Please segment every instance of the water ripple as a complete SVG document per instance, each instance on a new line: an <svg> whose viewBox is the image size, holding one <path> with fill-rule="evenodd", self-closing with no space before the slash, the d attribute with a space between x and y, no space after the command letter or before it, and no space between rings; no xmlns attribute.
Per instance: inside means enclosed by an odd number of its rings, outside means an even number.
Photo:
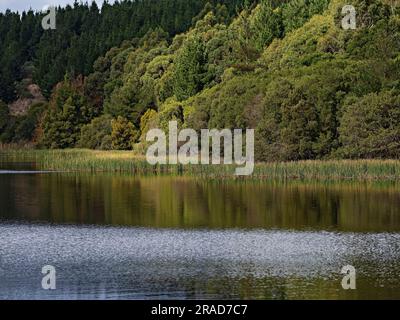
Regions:
<svg viewBox="0 0 400 320"><path fill-rule="evenodd" d="M202 283L212 279L236 282L242 279L258 279L271 278L290 279L294 278L312 281L316 279L338 279L342 265L353 264L361 275L379 277L390 283L397 282L400 259L400 233L362 233L308 232L269 230L199 230L93 227L2 223L0 227L0 298L48 298L48 292L40 289L41 268L48 263L57 267L58 290L50 294L54 298L94 298L143 298L154 294L159 297L164 293L177 297L193 294L200 283L200 297L206 297Z"/></svg>

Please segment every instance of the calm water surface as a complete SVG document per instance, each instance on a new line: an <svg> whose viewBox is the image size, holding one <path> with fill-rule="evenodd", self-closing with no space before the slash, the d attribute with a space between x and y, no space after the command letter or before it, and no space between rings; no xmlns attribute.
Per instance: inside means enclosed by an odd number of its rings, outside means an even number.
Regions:
<svg viewBox="0 0 400 320"><path fill-rule="evenodd" d="M37 172L33 164L1 163L0 168L0 299L111 299L238 298L277 299L338 299L379 298L400 299L400 184L396 182L339 182L225 181L215 181L183 177L137 177L119 174ZM41 290L41 268L47 264L55 265L57 272L57 289L52 291ZM350 264L357 268L357 290L343 290L341 286L341 267Z"/></svg>

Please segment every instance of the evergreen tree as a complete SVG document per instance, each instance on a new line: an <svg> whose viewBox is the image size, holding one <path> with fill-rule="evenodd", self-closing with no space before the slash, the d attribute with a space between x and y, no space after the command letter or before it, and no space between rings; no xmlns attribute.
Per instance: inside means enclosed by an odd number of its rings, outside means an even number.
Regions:
<svg viewBox="0 0 400 320"><path fill-rule="evenodd" d="M202 41L199 37L195 36L187 40L175 61L174 84L174 92L178 100L181 101L186 99L200 91L203 86L203 78L204 76L206 59L204 51L204 45Z"/></svg>
<svg viewBox="0 0 400 320"><path fill-rule="evenodd" d="M111 143L112 149L117 150L131 150L134 144L138 138L138 133L135 129L134 125L127 119L120 116L118 116L117 119L112 120L111 127L112 127L111 138Z"/></svg>

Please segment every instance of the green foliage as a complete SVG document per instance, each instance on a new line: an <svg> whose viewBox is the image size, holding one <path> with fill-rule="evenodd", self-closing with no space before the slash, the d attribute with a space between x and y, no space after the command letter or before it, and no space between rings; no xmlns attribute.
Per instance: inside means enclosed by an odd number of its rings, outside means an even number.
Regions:
<svg viewBox="0 0 400 320"><path fill-rule="evenodd" d="M210 89L205 90L200 94L196 96L184 103L185 109L192 107L193 110L185 115L185 121L187 126L195 129L210 128L228 128L232 129L245 127L247 116L251 113L247 112L252 108L253 99L264 90L263 82L266 81L261 77L253 75L244 75L239 77L235 77L229 81Z"/></svg>
<svg viewBox="0 0 400 320"><path fill-rule="evenodd" d="M254 128L256 132L256 158L263 161L321 159L336 157L398 157L398 99L400 87L400 22L399 9L395 4L376 0L356 0L353 4L357 11L357 30L342 30L340 23L344 0L233 1L213 2L197 10L188 10L187 5L195 5L192 0L186 3L176 0L178 14L168 16L174 7L169 0L160 0L165 13L156 10L154 14L163 18L156 23L144 13L139 31L124 30L112 31L107 43L95 45L87 34L88 25L72 32L75 36L66 36L64 45L68 50L59 50L59 39L52 50L41 44L54 39L51 32L42 36L38 48L29 60L36 62L26 64L20 69L21 57L12 55L20 49L17 41L0 48L0 96L7 102L15 89L21 89L29 74L41 74L44 87L49 88L64 76L64 81L55 87L44 120L39 116L9 117L7 106L0 104L0 124L2 142L32 138L32 127L35 122L37 132L43 131L42 145L46 147L57 148L74 147L79 139L79 146L94 148L132 149L135 142L135 150L143 150L145 133L151 128L158 127L168 131L168 121L177 120L180 127L201 128ZM12 14L0 15L0 41L6 39L1 19L8 22L15 33L20 22ZM102 27L103 15L112 21L113 6L106 5L100 13L92 10ZM146 0L133 3L125 1L114 6L121 8L146 5ZM233 3L240 4L245 3L244 9L232 19ZM171 30L178 30L180 25L187 25L186 31L171 39ZM84 47L91 58L78 59ZM122 20L118 26L132 24L117 14ZM74 20L61 15L68 25ZM85 11L85 5L77 5L75 9ZM106 52L104 48L117 45ZM79 72L89 76L80 78Z"/></svg>
<svg viewBox="0 0 400 320"><path fill-rule="evenodd" d="M31 106L26 115L18 117L16 122L15 131L13 137L13 142L24 141L32 141L35 137L35 131L37 126L38 126L43 114L48 106L46 103L38 103Z"/></svg>
<svg viewBox="0 0 400 320"><path fill-rule="evenodd" d="M51 99L50 106L44 118L43 125L43 136L40 143L43 147L52 148L67 148L75 146L79 139L82 125L89 122L92 118L96 116L95 111L88 103L87 99L82 92L82 83L74 83L66 79L64 82L59 84Z"/></svg>
<svg viewBox="0 0 400 320"><path fill-rule="evenodd" d="M308 66L321 60L332 58L332 53L322 50L322 46L319 44L319 40L323 38L330 30L337 31L338 33L342 32L335 27L332 17L328 16L315 16L301 28L294 30L281 40L276 40L269 46L265 49L259 62L269 70L276 72L281 70L295 67ZM340 47L340 38L338 35L338 44Z"/></svg>
<svg viewBox="0 0 400 320"><path fill-rule="evenodd" d="M100 9L95 2L75 2L71 5L57 8L57 29L44 31L40 23L44 15L40 12L29 11L20 13L8 11L0 13L0 98L8 103L15 99L15 84L23 79L23 67L27 62L34 63L34 73L35 83L39 84L46 96L50 96L53 86L62 80L66 72L70 72L74 77L80 74L87 75L94 71L93 64L99 56L104 55L110 48L121 45L123 41L141 37L150 29L160 27L171 35L182 33L190 27L193 18L198 15L206 3L210 2L210 7L219 12L225 22L236 13L236 9L245 0L232 0L228 1L216 0L151 0L129 1L117 1L112 4L105 2ZM224 10L220 5L224 3Z"/></svg>
<svg viewBox="0 0 400 320"><path fill-rule="evenodd" d="M204 54L204 44L201 38L196 36L187 39L177 56L175 61L174 78L174 93L178 100L181 101L191 97L202 89L204 84L203 79L205 75L205 68L206 58Z"/></svg>
<svg viewBox="0 0 400 320"><path fill-rule="evenodd" d="M271 0L262 0L260 5L255 11L253 22L254 34L254 39L255 45L258 50L262 50L265 46L270 44L274 38L280 38L283 34L283 29L282 18L280 9L274 9Z"/></svg>
<svg viewBox="0 0 400 320"><path fill-rule="evenodd" d="M306 22L315 14L321 14L325 10L326 10L329 4L329 0L293 0L285 3L282 7L282 16L285 33L287 33L302 26Z"/></svg>
<svg viewBox="0 0 400 320"><path fill-rule="evenodd" d="M178 127L181 127L184 121L183 107L181 103L173 98L169 98L162 106L162 108L160 111L157 116L158 118L158 127L166 132L168 132L169 124L170 121L177 121L178 125Z"/></svg>
<svg viewBox="0 0 400 320"><path fill-rule="evenodd" d="M35 133L36 129L39 125L42 115L47 107L47 103L39 103L32 105L26 114L21 116L13 116L9 115L8 106L0 100L0 142L4 143L21 142L32 142L35 138Z"/></svg>
<svg viewBox="0 0 400 320"><path fill-rule="evenodd" d="M12 142L13 137L15 132L15 120L14 118L10 116L8 106L7 104L0 100L0 142L3 143L7 143Z"/></svg>
<svg viewBox="0 0 400 320"><path fill-rule="evenodd" d="M127 118L137 126L139 125L140 118L147 109L156 106L158 100L162 100L165 98L156 92L156 82L162 78L165 72L171 63L171 59L168 55L167 46L168 48L167 35L163 30L158 29L153 31L149 31L143 39L138 43L137 47L128 47L113 58L111 68L109 80L113 87L108 84L106 89L105 112L110 114L114 117L121 116Z"/></svg>
<svg viewBox="0 0 400 320"><path fill-rule="evenodd" d="M112 129L111 127L112 117L108 115L104 115L99 117L95 118L88 124L82 126L78 146L82 148L94 149L103 150L111 150L111 133Z"/></svg>
<svg viewBox="0 0 400 320"><path fill-rule="evenodd" d="M355 158L400 158L400 96L399 92L393 91L383 91L378 94L374 93L369 94L360 99L353 100L345 108L339 129L340 133L340 139L343 146L340 151L344 157Z"/></svg>
<svg viewBox="0 0 400 320"><path fill-rule="evenodd" d="M111 129L112 127L111 136L111 146L113 150L131 150L133 145L136 141L138 137L138 133L135 129L134 125L127 119L120 116L118 116L117 119L113 119L111 123Z"/></svg>
<svg viewBox="0 0 400 320"><path fill-rule="evenodd" d="M0 100L0 135L2 135L9 121L9 110L7 104Z"/></svg>
<svg viewBox="0 0 400 320"><path fill-rule="evenodd" d="M140 124L140 131L141 135L140 137L140 141L143 142L145 141L145 137L149 129L154 128L157 126L157 112L152 109L150 109L146 111L146 113L141 117Z"/></svg>

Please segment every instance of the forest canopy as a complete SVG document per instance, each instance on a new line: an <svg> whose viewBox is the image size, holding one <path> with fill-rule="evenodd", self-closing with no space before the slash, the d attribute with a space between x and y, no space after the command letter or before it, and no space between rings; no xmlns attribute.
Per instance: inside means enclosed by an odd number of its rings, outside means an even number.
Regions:
<svg viewBox="0 0 400 320"><path fill-rule="evenodd" d="M400 158L400 11L397 1L361 0L350 1L357 11L357 29L345 31L341 26L341 9L346 4L343 0L231 1L144 0L139 2L126 1L102 7L101 14L98 7L78 4L61 10L60 24L67 20L65 27L47 33L34 27L40 16L31 12L19 20L11 11L0 16L1 58L0 125L0 142L30 141L41 148L63 148L126 149L143 150L145 133L151 128L167 129L169 121L176 120L180 126L199 130L203 128L254 128L256 133L256 156L258 161L279 161L333 158ZM24 115L13 115L6 106L14 100L23 98L24 88L31 84L39 85L47 101L32 104ZM155 10L144 10L145 5L154 6Z"/></svg>

